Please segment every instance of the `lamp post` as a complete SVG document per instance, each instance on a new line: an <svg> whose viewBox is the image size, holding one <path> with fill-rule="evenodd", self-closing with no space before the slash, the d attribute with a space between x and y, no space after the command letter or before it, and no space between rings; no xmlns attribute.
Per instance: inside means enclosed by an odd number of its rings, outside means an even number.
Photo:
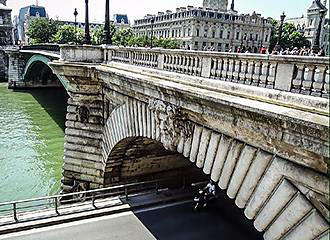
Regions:
<svg viewBox="0 0 330 240"><path fill-rule="evenodd" d="M279 34L278 41L275 48L278 52L279 50L280 52L281 48L282 35L284 22L286 16L284 12L283 13L280 17L281 22L280 25Z"/></svg>
<svg viewBox="0 0 330 240"><path fill-rule="evenodd" d="M151 37L150 44L150 48L153 48L153 30L155 19L153 18L151 18Z"/></svg>
<svg viewBox="0 0 330 240"><path fill-rule="evenodd" d="M85 35L84 44L91 44L91 40L89 26L89 15L88 0L85 0Z"/></svg>
<svg viewBox="0 0 330 240"><path fill-rule="evenodd" d="M322 28L323 18L325 17L326 11L325 9L321 9L320 12L320 19L317 31L316 36L314 39L313 45L312 48L313 53L318 53L320 50L320 39Z"/></svg>
<svg viewBox="0 0 330 240"><path fill-rule="evenodd" d="M74 24L75 30L74 28L75 34L75 44L77 44L77 14L78 16L77 8L75 8L74 13L73 13L75 18L75 22Z"/></svg>
<svg viewBox="0 0 330 240"><path fill-rule="evenodd" d="M106 0L105 13L105 21L104 32L104 36L103 43L106 44L112 44L112 40L110 32L110 7L109 0Z"/></svg>

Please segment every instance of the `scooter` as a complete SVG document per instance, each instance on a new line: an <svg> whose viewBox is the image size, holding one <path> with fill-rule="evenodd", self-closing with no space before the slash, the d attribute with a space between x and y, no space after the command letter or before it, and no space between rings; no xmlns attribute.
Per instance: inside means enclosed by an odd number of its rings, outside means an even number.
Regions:
<svg viewBox="0 0 330 240"><path fill-rule="evenodd" d="M196 212L205 208L210 204L208 203L216 198L206 190L200 189L195 197L194 196L193 209L191 209L195 212Z"/></svg>

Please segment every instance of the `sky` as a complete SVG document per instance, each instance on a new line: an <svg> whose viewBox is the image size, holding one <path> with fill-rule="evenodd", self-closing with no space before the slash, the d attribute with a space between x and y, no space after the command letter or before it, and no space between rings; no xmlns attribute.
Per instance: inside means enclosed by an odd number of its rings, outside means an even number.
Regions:
<svg viewBox="0 0 330 240"><path fill-rule="evenodd" d="M111 16L116 13L122 13L127 14L132 24L134 19L140 18L149 13L152 14L157 14L158 11L172 10L173 11L178 7L182 7L190 5L198 7L202 6L203 0L110 0L110 8ZM270 17L278 19L284 10L287 17L296 17L301 16L306 13L307 8L311 5L312 0L235 0L235 8L241 13L251 13L255 11L265 17ZM73 12L76 7L78 11L78 21L84 21L84 10L85 0L38 0L40 6L46 7L46 10L51 18L63 20L74 20ZM90 12L90 22L104 22L104 10L105 0L89 0ZM35 4L37 0L7 0L7 6L12 9L12 16L18 15L20 8L28 5Z"/></svg>

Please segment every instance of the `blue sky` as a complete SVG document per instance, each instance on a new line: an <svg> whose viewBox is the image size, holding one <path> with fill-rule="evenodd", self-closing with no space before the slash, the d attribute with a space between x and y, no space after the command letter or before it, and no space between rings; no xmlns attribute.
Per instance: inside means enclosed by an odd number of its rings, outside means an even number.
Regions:
<svg viewBox="0 0 330 240"><path fill-rule="evenodd" d="M296 17L306 13L306 9L311 5L312 0L235 0L235 8L241 13L251 13L254 11L261 14L266 17L280 18L279 17L284 10L288 17ZM157 13L158 11L173 10L177 7L192 5L195 6L202 6L203 0L110 0L111 10L111 14L118 13L127 13L131 21L134 19L141 17L148 13ZM39 5L45 6L51 18L59 17L59 19L69 20L73 20L73 14L74 8L77 8L79 13L78 20L83 21L84 17L84 0L39 0ZM104 8L105 0L90 0L90 20L98 22L102 22L104 18ZM7 0L7 5L13 9L12 15L17 15L20 7L36 3L36 0Z"/></svg>

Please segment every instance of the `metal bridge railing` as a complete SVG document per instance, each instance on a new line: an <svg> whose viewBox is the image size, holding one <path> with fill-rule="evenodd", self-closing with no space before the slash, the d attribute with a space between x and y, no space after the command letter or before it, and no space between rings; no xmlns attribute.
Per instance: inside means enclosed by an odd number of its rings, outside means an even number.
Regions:
<svg viewBox="0 0 330 240"><path fill-rule="evenodd" d="M61 215L59 210L65 210L72 209L71 213L81 212L81 210L74 210L73 208L82 205L86 206L86 204L96 209L101 207L96 207L95 201L98 199L104 199L112 197L124 197L127 201L132 194L136 195L141 192L146 193L154 192L158 193L160 186L167 182L173 182L174 178L167 178L158 180L127 184L93 190L79 192L45 197L35 198L24 200L0 203L0 226L3 225L1 218L10 218L18 222L20 214L24 214L34 212L39 212L43 210L48 210L49 213L56 216ZM185 179L183 177L183 183L185 183ZM121 205L126 203L121 202Z"/></svg>

